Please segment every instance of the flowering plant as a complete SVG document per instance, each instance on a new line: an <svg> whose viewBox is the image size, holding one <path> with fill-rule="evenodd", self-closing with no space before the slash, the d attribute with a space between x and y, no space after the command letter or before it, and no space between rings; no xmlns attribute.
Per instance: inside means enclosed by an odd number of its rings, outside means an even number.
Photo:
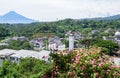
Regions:
<svg viewBox="0 0 120 78"><path fill-rule="evenodd" d="M116 69L115 67L112 67L112 63L109 59L109 57L101 52L101 48L94 48L92 47L88 49L81 49L83 48L73 50L67 53L64 51L54 53L51 55L53 59L55 67L54 65L54 67L49 73L51 78L57 77L62 78L75 78L73 77L77 78L79 77L79 78L83 77L81 78L118 78L120 74L119 75L120 71L120 68Z"/></svg>

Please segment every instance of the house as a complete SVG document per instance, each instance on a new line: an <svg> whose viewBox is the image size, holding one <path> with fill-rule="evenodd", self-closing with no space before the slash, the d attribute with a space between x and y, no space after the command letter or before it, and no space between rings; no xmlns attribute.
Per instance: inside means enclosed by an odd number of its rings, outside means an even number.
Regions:
<svg viewBox="0 0 120 78"><path fill-rule="evenodd" d="M38 59L48 61L49 56L50 52L50 51L43 50L38 52L37 51L27 50L18 50L6 49L2 49L4 50L0 50L0 67L1 65L3 60L9 60L16 63L18 63L22 60L19 59L24 58L25 58L29 57Z"/></svg>
<svg viewBox="0 0 120 78"><path fill-rule="evenodd" d="M58 48L58 50L65 50L65 45L59 45Z"/></svg>
<svg viewBox="0 0 120 78"><path fill-rule="evenodd" d="M110 60L113 64L113 66L118 67L120 67L120 57L111 57L109 58Z"/></svg>
<svg viewBox="0 0 120 78"><path fill-rule="evenodd" d="M115 34L115 40L119 45L120 43L120 32L118 30Z"/></svg>
<svg viewBox="0 0 120 78"><path fill-rule="evenodd" d="M15 37L5 39L6 44L7 43L12 40L16 40L25 41L27 39L23 36L19 36L21 37L13 36Z"/></svg>
<svg viewBox="0 0 120 78"><path fill-rule="evenodd" d="M29 43L34 46L34 49L39 50L44 48L44 44L43 40L45 39L41 38L34 38L36 39L32 39Z"/></svg>
<svg viewBox="0 0 120 78"><path fill-rule="evenodd" d="M75 40L79 40L84 39L83 35L79 32L73 32L74 38Z"/></svg>
<svg viewBox="0 0 120 78"><path fill-rule="evenodd" d="M83 37L82 33L78 32L72 32L70 31L68 32L64 35L68 37L70 34L73 34L75 40L80 40L85 38Z"/></svg>
<svg viewBox="0 0 120 78"><path fill-rule="evenodd" d="M7 43L0 43L0 46L9 46L9 44Z"/></svg>
<svg viewBox="0 0 120 78"><path fill-rule="evenodd" d="M99 34L100 31L98 30L92 30L92 34L95 34L93 35L98 34Z"/></svg>
<svg viewBox="0 0 120 78"><path fill-rule="evenodd" d="M103 40L107 40L106 36L103 36Z"/></svg>
<svg viewBox="0 0 120 78"><path fill-rule="evenodd" d="M2 64L3 59L4 60L8 60L13 59L9 57L14 54L16 51L17 50L7 49L2 49L4 50L0 50L0 67Z"/></svg>
<svg viewBox="0 0 120 78"><path fill-rule="evenodd" d="M109 28L104 31L105 33L109 33L111 30L111 28Z"/></svg>
<svg viewBox="0 0 120 78"><path fill-rule="evenodd" d="M115 40L120 40L120 32L118 31L116 32L115 33Z"/></svg>
<svg viewBox="0 0 120 78"><path fill-rule="evenodd" d="M19 36L21 37L12 37L12 40L17 40L24 41L26 38L23 36Z"/></svg>
<svg viewBox="0 0 120 78"><path fill-rule="evenodd" d="M59 37L55 37L53 38L49 38L48 41L48 49L51 50L64 50L65 49L65 45L63 44L62 43L60 38Z"/></svg>

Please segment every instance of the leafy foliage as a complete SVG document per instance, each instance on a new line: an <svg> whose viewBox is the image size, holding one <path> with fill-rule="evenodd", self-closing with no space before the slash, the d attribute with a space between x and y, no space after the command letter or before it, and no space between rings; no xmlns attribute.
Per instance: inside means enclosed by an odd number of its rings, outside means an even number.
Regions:
<svg viewBox="0 0 120 78"><path fill-rule="evenodd" d="M32 58L24 58L26 59L22 59L22 60L19 64L13 63L9 61L3 61L2 67L0 69L0 77L3 78L38 78L39 76L43 76L46 71L52 67L52 63L47 63L44 61L38 59Z"/></svg>
<svg viewBox="0 0 120 78"><path fill-rule="evenodd" d="M77 31L82 32L85 37L86 35L89 36L91 35L91 30L100 30L100 34L97 35L100 36L106 35L110 36L113 36L114 34L114 32L115 30L120 28L120 20L118 19L119 20L105 21L85 20L78 20L68 19L64 19L66 20L61 20L53 22L43 22L39 23L23 24L0 24L0 27L4 27L2 28L9 30L10 32L8 33L12 35L10 36L23 36L30 37L34 36L33 37L37 35L42 36L51 36L56 35L60 37L64 37L64 34L68 31ZM104 33L104 30L110 29L108 28L110 28L112 32L106 33L108 34ZM45 32L45 35L42 34L44 34ZM40 32L41 34L39 34Z"/></svg>
<svg viewBox="0 0 120 78"><path fill-rule="evenodd" d="M45 78L51 78L49 77L54 78L54 77L57 78L84 78L82 77L87 78L112 78L116 77L114 78L119 78L120 69L119 68L115 68L113 67L111 62L109 61L109 57L102 53L101 52L101 48L91 48L87 49L78 49L71 51L68 53L67 53L63 51L62 51L55 53L51 54L51 58L52 57L55 64L53 65L55 65L53 69L50 70L52 71L46 72L45 76L47 77Z"/></svg>
<svg viewBox="0 0 120 78"><path fill-rule="evenodd" d="M119 45L118 44L108 40L94 39L85 39L80 41L81 44L86 46L87 47L93 46L102 47L102 52L107 54L112 55L119 50Z"/></svg>
<svg viewBox="0 0 120 78"><path fill-rule="evenodd" d="M0 40L3 39L5 39L3 38L10 35L10 34L7 29L6 29L2 27L0 27Z"/></svg>
<svg viewBox="0 0 120 78"><path fill-rule="evenodd" d="M7 48L18 50L23 49L27 49L28 50L33 49L33 46L31 45L26 41L13 40L9 42L9 47Z"/></svg>

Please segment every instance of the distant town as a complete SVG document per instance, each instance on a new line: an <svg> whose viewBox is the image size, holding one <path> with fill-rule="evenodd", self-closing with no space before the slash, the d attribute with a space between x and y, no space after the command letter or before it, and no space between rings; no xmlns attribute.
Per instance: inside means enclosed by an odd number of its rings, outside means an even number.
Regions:
<svg viewBox="0 0 120 78"><path fill-rule="evenodd" d="M66 37L64 38L56 37L58 36L52 37L46 37L34 38L28 41L28 40L27 39L25 36L21 36L19 37L15 36L10 38L7 38L0 43L0 46L6 46L6 47L10 45L9 42L14 40L19 41L26 41L30 42L28 43L33 46L33 49L28 48L27 50L23 50L21 49L20 51L9 49L4 49L0 51L0 55L1 59L10 58L16 60L16 59L21 58L25 56L26 57L32 57L36 56L34 54L36 50L36 52L38 57L34 57L36 58L45 57L49 57L50 51L61 50L74 50L76 48L84 48L85 46L81 44L81 46L79 43L79 45L76 43L77 44L73 43L78 41L81 40L85 39L84 38L84 36L79 32L72 32L70 31L65 34ZM103 40L110 40L120 45L120 32L118 31L116 31L113 38L106 38L106 36L103 36ZM101 31L95 30L94 31L93 29L92 34L97 34ZM65 42L62 41L65 40L69 42L67 45ZM40 54L41 52L43 56L38 56L40 51ZM105 30L105 33L108 33L109 31L110 30ZM48 53L47 54L44 52L48 51ZM120 65L119 61L117 65ZM19 56L15 56L16 55L21 55ZM13 55L14 56L16 57L14 59ZM93 37L89 37L90 39ZM38 54L37 52L38 50ZM30 54L31 52L31 56ZM20 61L19 59L18 61ZM4 55L4 58L3 57ZM11 57L12 55L12 58ZM42 58L41 59L42 61Z"/></svg>
<svg viewBox="0 0 120 78"><path fill-rule="evenodd" d="M0 25L0 77L5 78L55 78L76 78L80 77L89 78L87 77L96 78L119 78L120 74L120 69L119 71L120 65L120 20L118 19L83 19L79 20L75 19L68 19L60 20L52 22L40 22L28 19L29 21L22 23L17 23L20 21L17 21L16 17L20 17L26 19L22 16L13 11L12 11L7 14L5 14L2 18L1 16L2 22ZM5 19L10 16L10 20L4 21L3 18ZM15 14L15 19L12 19L14 16ZM12 22L7 22L11 20L12 20ZM29 22L32 21L34 22Z"/></svg>

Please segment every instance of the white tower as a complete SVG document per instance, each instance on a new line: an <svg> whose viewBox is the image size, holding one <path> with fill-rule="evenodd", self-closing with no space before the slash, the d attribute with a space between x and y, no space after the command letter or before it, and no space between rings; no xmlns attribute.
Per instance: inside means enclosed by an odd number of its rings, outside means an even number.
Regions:
<svg viewBox="0 0 120 78"><path fill-rule="evenodd" d="M69 51L74 49L74 38L73 34L70 34L69 37Z"/></svg>
<svg viewBox="0 0 120 78"><path fill-rule="evenodd" d="M115 34L115 40L120 40L120 32L118 30Z"/></svg>

